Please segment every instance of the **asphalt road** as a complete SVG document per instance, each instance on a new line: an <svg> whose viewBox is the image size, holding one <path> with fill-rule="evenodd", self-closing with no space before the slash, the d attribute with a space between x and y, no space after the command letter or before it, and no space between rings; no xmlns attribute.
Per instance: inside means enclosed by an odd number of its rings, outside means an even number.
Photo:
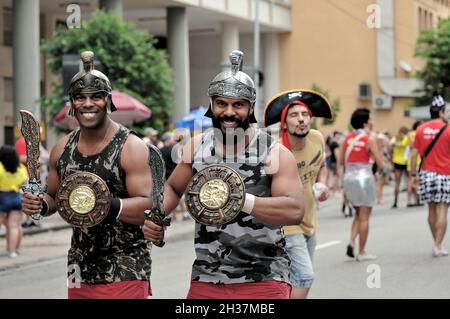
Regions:
<svg viewBox="0 0 450 319"><path fill-rule="evenodd" d="M350 234L351 218L344 218L340 212L337 200L322 206L319 211L318 245L314 259L316 279L310 293L310 298L335 298L339 299L362 298L378 299L405 298L450 298L450 274L450 257L433 258L431 253L432 249L432 242L427 223L426 207L391 209L388 204L375 208L371 220L367 251L378 255L378 259L373 262L357 262L345 257L345 248ZM45 261L0 271L0 298L66 298L66 259L60 256ZM153 261L152 280L153 298L185 298L189 287L190 269L194 256L192 239L186 236L177 241L168 242L163 249L154 248L152 254ZM44 233L34 236L45 236ZM449 240L447 235L445 242Z"/></svg>

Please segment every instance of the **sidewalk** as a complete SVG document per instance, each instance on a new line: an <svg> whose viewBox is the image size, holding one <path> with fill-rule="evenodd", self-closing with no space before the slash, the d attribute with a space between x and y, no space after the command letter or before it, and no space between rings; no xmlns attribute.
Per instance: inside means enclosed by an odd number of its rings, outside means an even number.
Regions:
<svg viewBox="0 0 450 319"><path fill-rule="evenodd" d="M42 220L42 222L38 225L30 226L32 227L23 228L23 234L26 235L31 235L45 232L53 230L54 231L63 229L70 228L70 225L65 222L58 214L55 214ZM0 228L0 238L4 238L5 234L5 228L4 226Z"/></svg>
<svg viewBox="0 0 450 319"><path fill-rule="evenodd" d="M13 259L8 257L6 253L6 241L4 237L4 226L0 233L0 275L3 270L21 267L51 259L61 258L66 256L70 246L72 231L71 226L66 223L58 214L45 218L40 227L34 226L29 228L25 228L19 256ZM169 243L187 239L194 238L194 222L192 219L184 220L179 219L172 222L171 226L167 229L165 241Z"/></svg>

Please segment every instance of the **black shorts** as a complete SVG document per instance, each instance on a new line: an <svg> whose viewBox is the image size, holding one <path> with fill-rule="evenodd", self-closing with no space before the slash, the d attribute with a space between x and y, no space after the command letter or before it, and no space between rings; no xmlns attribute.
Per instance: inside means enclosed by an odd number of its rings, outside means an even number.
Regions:
<svg viewBox="0 0 450 319"><path fill-rule="evenodd" d="M406 171L407 169L407 165L405 165L394 163L394 168L398 170Z"/></svg>

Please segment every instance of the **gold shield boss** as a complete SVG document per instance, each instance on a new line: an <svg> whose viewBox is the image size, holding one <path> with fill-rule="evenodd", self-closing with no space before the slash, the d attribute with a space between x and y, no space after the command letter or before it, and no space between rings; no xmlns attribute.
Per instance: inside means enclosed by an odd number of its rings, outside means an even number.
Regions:
<svg viewBox="0 0 450 319"><path fill-rule="evenodd" d="M187 209L191 216L198 222L204 225L211 226L219 226L230 222L240 213L245 201L245 186L241 177L236 171L231 168L224 165L212 165L196 173L192 178L187 187L185 194L185 198Z"/></svg>
<svg viewBox="0 0 450 319"><path fill-rule="evenodd" d="M108 187L105 181L95 174L87 172L76 172L66 177L62 182L56 196L56 203L57 211L64 220L76 227L81 227L86 228L94 226L100 223L107 215L109 211L111 202L111 195Z"/></svg>

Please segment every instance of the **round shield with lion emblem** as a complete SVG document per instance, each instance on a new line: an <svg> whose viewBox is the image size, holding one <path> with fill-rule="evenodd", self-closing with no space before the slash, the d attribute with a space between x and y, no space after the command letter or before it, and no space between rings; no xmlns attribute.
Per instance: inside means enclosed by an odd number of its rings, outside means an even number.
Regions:
<svg viewBox="0 0 450 319"><path fill-rule="evenodd" d="M108 187L105 181L95 174L88 172L76 172L66 177L61 183L56 196L56 203L57 211L64 220L76 227L88 228L96 225L103 221L108 214L111 202L111 195Z"/></svg>
<svg viewBox="0 0 450 319"><path fill-rule="evenodd" d="M210 226L219 226L230 222L240 213L245 201L245 186L241 177L236 171L231 168L224 165L212 165L196 173L192 178L188 185L185 195L186 206L191 216L199 223Z"/></svg>

